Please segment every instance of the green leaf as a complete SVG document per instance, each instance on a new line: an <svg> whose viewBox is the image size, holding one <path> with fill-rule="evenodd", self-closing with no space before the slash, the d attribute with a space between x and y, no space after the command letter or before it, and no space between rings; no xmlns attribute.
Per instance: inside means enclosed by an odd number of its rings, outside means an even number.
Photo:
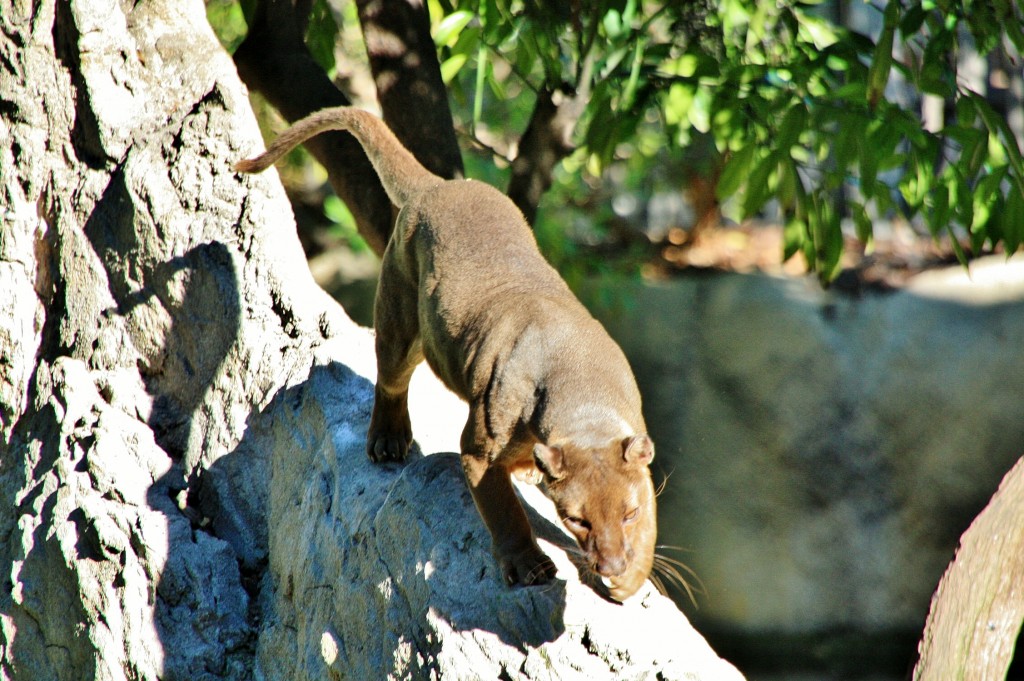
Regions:
<svg viewBox="0 0 1024 681"><path fill-rule="evenodd" d="M439 47L453 47L457 41L461 33L466 27L476 16L474 13L467 10L457 10L443 18L437 25L434 30L434 43Z"/></svg>
<svg viewBox="0 0 1024 681"><path fill-rule="evenodd" d="M1024 53L1024 32L1020 21L1016 16L1013 11L1011 3L1003 0L1002 4L1007 7L1006 13L1010 16L1001 24L1005 27L1007 35L1010 39L1018 53Z"/></svg>
<svg viewBox="0 0 1024 681"><path fill-rule="evenodd" d="M747 177L757 149L755 144L749 144L738 151L730 155L722 169L716 188L716 195L719 201L724 201L733 196L739 189Z"/></svg>
<svg viewBox="0 0 1024 681"><path fill-rule="evenodd" d="M819 50L823 50L836 43L839 39L833 24L821 18L801 12L796 12L800 27L801 36L810 41Z"/></svg>
<svg viewBox="0 0 1024 681"><path fill-rule="evenodd" d="M253 15L245 12L252 10L244 5L249 3L227 2L215 2L207 1L206 6L207 19L218 39L228 52L233 54L247 35L247 26L253 21Z"/></svg>
<svg viewBox="0 0 1024 681"><path fill-rule="evenodd" d="M1019 148L1015 137L1005 120L993 110L985 99L975 93L968 91L966 96L972 100L978 113L992 136L1001 139L1013 172L1010 179L1017 185L1018 191L1024 193L1024 159Z"/></svg>
<svg viewBox="0 0 1024 681"><path fill-rule="evenodd" d="M935 178L934 167L930 158L925 154L916 154L914 156L917 179L918 189L917 201L918 205L923 204L926 198L931 192ZM945 198L948 207L948 193Z"/></svg>
<svg viewBox="0 0 1024 681"><path fill-rule="evenodd" d="M637 15L637 7L638 3L637 0L626 0L625 4L622 10L622 23L628 27L631 26Z"/></svg>
<svg viewBox="0 0 1024 681"><path fill-rule="evenodd" d="M333 74L335 67L335 59L334 52L339 32L339 28L327 0L315 0L310 11L306 36L306 45L317 63L329 74Z"/></svg>
<svg viewBox="0 0 1024 681"><path fill-rule="evenodd" d="M853 103L861 103L867 96L867 88L866 83L859 80L854 80L843 85L832 91L831 96L832 99Z"/></svg>
<svg viewBox="0 0 1024 681"><path fill-rule="evenodd" d="M640 74L640 70L643 63L643 54L645 45L643 40L636 40L634 53L629 76L621 97L620 108L625 109L629 109L633 106Z"/></svg>
<svg viewBox="0 0 1024 681"><path fill-rule="evenodd" d="M897 209L893 193L889 185L876 180L870 193L865 191L865 195L870 197L874 201L876 208L876 214L883 215L889 213Z"/></svg>
<svg viewBox="0 0 1024 681"><path fill-rule="evenodd" d="M364 239L359 235L355 220L348 208L336 195L330 194L324 199L323 206L325 216L332 223L331 232L341 237L356 252L367 252L369 248Z"/></svg>
<svg viewBox="0 0 1024 681"><path fill-rule="evenodd" d="M614 9L610 9L604 16L602 20L602 24L606 36L613 39L617 37L622 33L624 26L620 12Z"/></svg>
<svg viewBox="0 0 1024 681"><path fill-rule="evenodd" d="M803 105L799 103L789 108L783 118L778 129L778 134L775 144L775 148L787 153L792 146L798 143L801 134L805 129L807 123L808 115L807 108Z"/></svg>
<svg viewBox="0 0 1024 681"><path fill-rule="evenodd" d="M499 36L506 30L509 22L503 21L496 0L481 0L478 6L477 12L482 24L483 29L487 37L487 41L491 44L497 44L500 40Z"/></svg>
<svg viewBox="0 0 1024 681"><path fill-rule="evenodd" d="M947 225L947 231L950 237L950 241L957 259L963 267L968 267L969 265L968 259L966 253L965 253L957 235L952 225Z"/></svg>
<svg viewBox="0 0 1024 681"><path fill-rule="evenodd" d="M667 126L677 126L688 121L689 110L692 105L695 91L692 85L676 82L670 86L667 94L663 100L663 113Z"/></svg>
<svg viewBox="0 0 1024 681"><path fill-rule="evenodd" d="M508 91L506 80L498 79L495 75L493 67L486 70L487 83L494 97L502 101L509 98L509 89Z"/></svg>
<svg viewBox="0 0 1024 681"><path fill-rule="evenodd" d="M588 108L592 116L588 122L585 137L585 145L591 153L588 167L593 172L595 168L602 168L611 161L618 141L616 134L616 119L619 115L610 105L609 96L609 89L605 83L594 89Z"/></svg>
<svg viewBox="0 0 1024 681"><path fill-rule="evenodd" d="M961 96L957 98L955 107L956 111L957 122L964 127L972 127L977 116L976 109L972 100L969 96Z"/></svg>
<svg viewBox="0 0 1024 681"><path fill-rule="evenodd" d="M716 109L712 122L712 134L721 149L737 149L745 145L747 141L747 129L750 124L749 116L745 116L741 110L728 103L723 105L719 102L715 102L712 106Z"/></svg>
<svg viewBox="0 0 1024 681"><path fill-rule="evenodd" d="M914 3L905 13L899 25L900 32L904 40L908 40L912 36L917 33L927 16L926 12L920 3Z"/></svg>
<svg viewBox="0 0 1024 681"><path fill-rule="evenodd" d="M748 218L756 214L768 199L771 193L771 189L769 185L769 178L772 171L776 169L778 163L776 154L771 153L758 161L751 172L747 181L742 206L743 216Z"/></svg>
<svg viewBox="0 0 1024 681"><path fill-rule="evenodd" d="M1009 255L1015 253L1024 241L1024 196L1015 188L1011 188L1007 194L1001 218L1002 235L1006 251Z"/></svg>
<svg viewBox="0 0 1024 681"><path fill-rule="evenodd" d="M338 224L354 224L354 218L342 200L334 194L330 194L323 200L323 208L325 216L333 223Z"/></svg>
<svg viewBox="0 0 1024 681"><path fill-rule="evenodd" d="M814 266L822 283L827 285L838 273L840 260L843 248L843 238L841 229L840 216L831 208L831 202L824 197L816 197L813 203L814 207L810 215L811 234L814 240L815 253Z"/></svg>
<svg viewBox="0 0 1024 681"><path fill-rule="evenodd" d="M907 206L908 215L913 216L918 210L921 204L919 197L921 188L918 181L916 174L906 173L900 180L898 186L900 192Z"/></svg>
<svg viewBox="0 0 1024 681"><path fill-rule="evenodd" d="M863 204L859 202L853 201L850 205L851 211L855 226L857 238L863 244L868 245L873 241L873 225Z"/></svg>
<svg viewBox="0 0 1024 681"><path fill-rule="evenodd" d="M707 133L710 129L710 119L711 99L712 95L707 88L700 88L694 93L694 97L692 103L687 112L687 116L690 123L695 129L702 133Z"/></svg>
<svg viewBox="0 0 1024 681"><path fill-rule="evenodd" d="M783 230L783 261L787 261L799 252L804 251L807 240L808 228L806 222L795 217L785 222Z"/></svg>
<svg viewBox="0 0 1024 681"><path fill-rule="evenodd" d="M932 187L929 192L925 201L928 210L927 214L930 231L933 235L937 235L941 230L947 227L951 224L949 219L950 213L950 188L944 183L939 183Z"/></svg>
<svg viewBox="0 0 1024 681"><path fill-rule="evenodd" d="M955 220L968 229L972 225L974 216L973 211L973 195L969 186L964 176L957 166L950 166L955 176L955 181L950 188L950 202L953 207Z"/></svg>
<svg viewBox="0 0 1024 681"><path fill-rule="evenodd" d="M957 163L969 176L977 175L986 158L988 137L986 133L976 128L958 124L948 125L943 129L943 134L960 144L960 154Z"/></svg>
<svg viewBox="0 0 1024 681"><path fill-rule="evenodd" d="M875 120L867 128L867 133L863 138L860 150L860 166L861 184L867 192L875 184L878 172L901 166L905 161L904 154L898 151L898 146L902 139L902 135L900 129L890 121Z"/></svg>
<svg viewBox="0 0 1024 681"><path fill-rule="evenodd" d="M798 199L798 193L802 188L798 186L798 182L796 162L791 155L781 159L779 164L776 197L783 209L791 208L795 204Z"/></svg>
<svg viewBox="0 0 1024 681"><path fill-rule="evenodd" d="M973 192L973 207L972 211L973 219L970 227L971 233L984 233L988 227L998 200L1001 196L999 190L1000 185L1005 178L1008 170L1006 166L1000 166L988 175L979 180Z"/></svg>
<svg viewBox="0 0 1024 681"><path fill-rule="evenodd" d="M860 141L865 137L866 118L858 112L844 109L837 115L835 140L832 145L836 168L839 172L844 173L857 159L859 150L861 146ZM872 150L865 150L864 153L876 153Z"/></svg>
<svg viewBox="0 0 1024 681"><path fill-rule="evenodd" d="M710 55L702 52L697 52L690 50L673 59L663 58L655 69L656 71L686 79L712 78L720 75L722 65ZM656 55L656 51L653 47L648 49L648 54Z"/></svg>
<svg viewBox="0 0 1024 681"><path fill-rule="evenodd" d="M477 58L477 66L475 86L474 90L473 119L474 128L479 124L482 118L484 89L488 72L491 68L488 58L488 51L485 45L481 43L478 49Z"/></svg>
<svg viewBox="0 0 1024 681"><path fill-rule="evenodd" d="M597 71L602 79L612 77L630 54L628 47L621 46L604 54L604 58Z"/></svg>
<svg viewBox="0 0 1024 681"><path fill-rule="evenodd" d="M453 55L444 61L440 66L440 70L443 82L447 85L451 83L468 60L468 55L464 53L459 53Z"/></svg>
<svg viewBox="0 0 1024 681"><path fill-rule="evenodd" d="M868 81L868 102L870 106L874 107L883 96L888 80L893 61L892 53L894 36L897 26L900 8L900 2L891 1L886 4L883 28L877 44L869 70Z"/></svg>

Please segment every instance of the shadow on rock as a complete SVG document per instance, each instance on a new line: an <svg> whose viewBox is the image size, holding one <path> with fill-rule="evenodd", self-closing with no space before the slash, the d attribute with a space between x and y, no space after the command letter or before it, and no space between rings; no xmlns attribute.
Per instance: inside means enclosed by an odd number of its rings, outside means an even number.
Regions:
<svg viewBox="0 0 1024 681"><path fill-rule="evenodd" d="M557 639L564 631L565 582L557 581L543 588L505 588L490 552L490 538L476 511L456 454L420 455L416 449L405 464L373 464L365 454L365 432L372 403L372 384L338 362L313 368L305 383L281 392L250 427L253 448L273 452L268 520L269 573L260 600L274 604L260 633L260 664L266 673L284 678L323 678L327 668L354 678L378 677L385 673L443 674L476 659L497 678L512 650L524 658L527 650Z"/></svg>

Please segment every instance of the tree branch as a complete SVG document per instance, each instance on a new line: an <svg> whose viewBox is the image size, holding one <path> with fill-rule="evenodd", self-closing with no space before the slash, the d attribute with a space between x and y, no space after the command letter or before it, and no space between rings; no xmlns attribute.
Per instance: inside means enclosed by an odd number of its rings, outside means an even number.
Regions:
<svg viewBox="0 0 1024 681"><path fill-rule="evenodd" d="M254 19L245 40L234 55L239 74L249 89L260 93L291 123L319 109L351 103L334 85L306 48L300 28L305 22L305 17L299 18L289 0L261 0L256 7ZM326 168L331 185L353 214L359 232L378 255L382 254L393 225L391 204L367 158L356 140L348 133L327 133L308 141L305 145L312 155Z"/></svg>
<svg viewBox="0 0 1024 681"><path fill-rule="evenodd" d="M360 1L359 12L384 118L403 144L429 169L445 178L462 176L462 164L430 29L426 7L412 0ZM242 79L250 89L260 93L291 123L319 109L351 103L333 84L306 48L303 37L309 2L282 0L259 0L247 38L235 53L235 61ZM305 146L327 170L331 186L352 212L361 235L378 255L382 254L393 227L394 211L371 165L356 140L346 133L326 133L306 142Z"/></svg>
<svg viewBox="0 0 1024 681"><path fill-rule="evenodd" d="M426 5L418 0L357 0L357 7L369 61L385 121L400 140L426 168L445 179L463 176L463 166L448 102L447 90L441 78L436 48L430 33L430 23Z"/></svg>
<svg viewBox="0 0 1024 681"><path fill-rule="evenodd" d="M507 194L523 213L529 223L533 224L541 198L552 184L554 167L576 149L571 137L589 99L589 86L592 60L587 58L580 80L581 85L578 92L570 94L557 90L546 88L539 92L529 124L520 141L518 154L512 164L512 173L508 187Z"/></svg>
<svg viewBox="0 0 1024 681"><path fill-rule="evenodd" d="M1014 646L1024 621L1024 508L1024 457L1004 477L999 489L961 538L961 546L942 579L933 599L920 647L920 659L913 673L914 681L940 681L946 679L1004 679L1013 656Z"/></svg>

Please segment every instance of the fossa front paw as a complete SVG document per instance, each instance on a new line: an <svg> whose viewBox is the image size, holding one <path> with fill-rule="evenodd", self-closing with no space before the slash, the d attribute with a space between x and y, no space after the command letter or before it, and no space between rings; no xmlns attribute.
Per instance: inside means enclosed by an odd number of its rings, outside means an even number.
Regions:
<svg viewBox="0 0 1024 681"><path fill-rule="evenodd" d="M401 461L406 458L412 441L412 430L406 400L402 397L398 399L390 399L378 390L375 396L373 411L367 433L366 451L372 462Z"/></svg>
<svg viewBox="0 0 1024 681"><path fill-rule="evenodd" d="M527 586L545 584L555 577L557 569L553 562L536 544L516 552L496 556L505 581L510 586L516 584Z"/></svg>
<svg viewBox="0 0 1024 681"><path fill-rule="evenodd" d="M411 435L402 432L372 431L368 432L367 443L367 453L372 462L378 463L386 461L401 461L406 458L411 442Z"/></svg>
<svg viewBox="0 0 1024 681"><path fill-rule="evenodd" d="M532 462L527 465L518 465L510 468L510 474L518 481L525 484L533 485L537 485L543 481L543 474Z"/></svg>

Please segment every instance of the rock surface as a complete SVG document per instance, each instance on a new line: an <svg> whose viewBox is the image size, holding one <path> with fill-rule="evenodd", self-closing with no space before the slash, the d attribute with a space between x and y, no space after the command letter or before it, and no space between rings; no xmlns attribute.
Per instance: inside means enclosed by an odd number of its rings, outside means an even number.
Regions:
<svg viewBox="0 0 1024 681"><path fill-rule="evenodd" d="M282 191L273 175L240 179L229 165L259 147L258 132L232 64L211 35L199 0L120 4L90 0L30 4L0 0L0 186L3 198L0 264L0 530L0 680L105 679L543 678L740 679L739 672L716 656L671 602L647 588L625 606L607 603L579 582L551 508L529 488L534 518L565 578L544 589L506 589L496 578L486 536L452 455L417 456L405 466L371 466L362 451L373 376L372 338L312 284ZM414 387L414 426L423 452L451 450L461 428L465 408L423 374Z"/></svg>
<svg viewBox="0 0 1024 681"><path fill-rule="evenodd" d="M676 608L649 585L623 606L605 601L582 583L565 549L572 543L560 528L552 505L532 487L525 490L542 544L560 567L559 580L544 588L505 588L490 555L490 538L475 511L456 454L415 455L406 465L373 465L364 456L364 429L372 385L344 366L336 363L316 366L303 385L280 394L251 436L274 455L269 512L270 575L281 598L259 642L260 667L272 678L322 679L325 664L334 678L559 679L740 679L739 673L716 657ZM429 435L431 428L457 434L463 410L436 407L443 394L413 405L414 428Z"/></svg>

